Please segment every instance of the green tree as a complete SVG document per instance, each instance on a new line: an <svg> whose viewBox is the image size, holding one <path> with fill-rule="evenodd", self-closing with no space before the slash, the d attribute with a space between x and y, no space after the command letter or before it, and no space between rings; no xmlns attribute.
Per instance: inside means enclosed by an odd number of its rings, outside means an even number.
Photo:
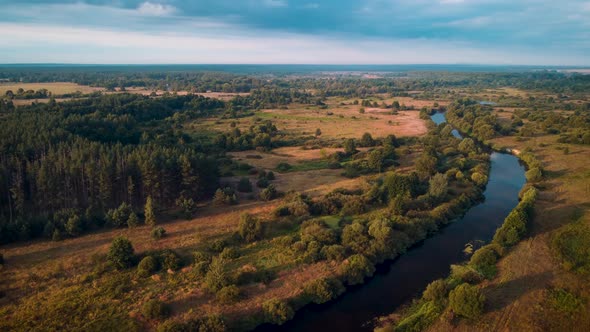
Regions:
<svg viewBox="0 0 590 332"><path fill-rule="evenodd" d="M440 173L436 173L429 181L429 188L428 192L431 197L437 202L438 202L445 198L447 194L448 188L448 181L446 175Z"/></svg>
<svg viewBox="0 0 590 332"><path fill-rule="evenodd" d="M225 269L226 261L222 258L217 257L213 259L210 264L204 280L206 288L213 292L216 292L226 286L230 285L230 279Z"/></svg>
<svg viewBox="0 0 590 332"><path fill-rule="evenodd" d="M148 196L145 205L144 209L145 223L146 225L155 226L157 222L156 223L156 218L154 210L154 206L153 201L151 196Z"/></svg>
<svg viewBox="0 0 590 332"><path fill-rule="evenodd" d="M329 301L335 298L344 292L344 287L340 281L336 279L332 278L322 278L310 282L304 286L304 293L307 298L314 303L321 304Z"/></svg>
<svg viewBox="0 0 590 332"><path fill-rule="evenodd" d="M292 318L294 315L294 311L290 305L285 302L278 299L272 299L263 303L262 307L266 321L273 324L281 325Z"/></svg>
<svg viewBox="0 0 590 332"><path fill-rule="evenodd" d="M342 271L345 279L349 285L353 285L362 283L367 276L372 276L375 270L374 266L372 264L368 258L360 254L355 254L357 255L349 256L347 264L343 264Z"/></svg>
<svg viewBox="0 0 590 332"><path fill-rule="evenodd" d="M169 316L170 312L170 307L158 300L154 299L143 304L141 312L143 316L149 319L163 319Z"/></svg>
<svg viewBox="0 0 590 332"><path fill-rule="evenodd" d="M356 144L354 139L347 139L346 141L345 139L344 146L345 154L350 155L354 154L357 152L356 148Z"/></svg>
<svg viewBox="0 0 590 332"><path fill-rule="evenodd" d="M109 251L107 255L108 260L118 269L121 270L129 267L133 265L134 258L134 249L131 243L127 238L121 236L114 239L110 247Z"/></svg>
<svg viewBox="0 0 590 332"><path fill-rule="evenodd" d="M133 228L138 226L139 224L139 220L137 215L135 212L131 212L127 220L127 224L129 228Z"/></svg>
<svg viewBox="0 0 590 332"><path fill-rule="evenodd" d="M427 300L432 301L439 303L443 302L446 298L448 290L446 282L442 279L438 279L430 283L427 287L423 293L423 298Z"/></svg>
<svg viewBox="0 0 590 332"><path fill-rule="evenodd" d="M455 313L466 318L474 319L482 315L485 298L477 286L473 286L466 283L463 283L449 293L449 306Z"/></svg>
<svg viewBox="0 0 590 332"><path fill-rule="evenodd" d="M246 213L241 215L239 224L238 225L238 233L242 239L246 242L253 242L262 238L263 228L261 222L255 217L250 214Z"/></svg>

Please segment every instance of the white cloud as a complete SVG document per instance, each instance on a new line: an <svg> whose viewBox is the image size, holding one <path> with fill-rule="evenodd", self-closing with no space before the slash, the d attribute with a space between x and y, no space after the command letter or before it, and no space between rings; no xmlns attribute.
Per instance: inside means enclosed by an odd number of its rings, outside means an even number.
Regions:
<svg viewBox="0 0 590 332"><path fill-rule="evenodd" d="M288 2L285 0L264 0L264 4L267 6L272 7L286 7L288 6Z"/></svg>
<svg viewBox="0 0 590 332"><path fill-rule="evenodd" d="M168 16L173 14L176 12L176 8L173 6L164 4L154 3L148 1L143 3L138 6L137 10L139 14L149 16Z"/></svg>
<svg viewBox="0 0 590 332"><path fill-rule="evenodd" d="M466 1L464 0L440 0L439 2L442 4L458 4L463 3Z"/></svg>

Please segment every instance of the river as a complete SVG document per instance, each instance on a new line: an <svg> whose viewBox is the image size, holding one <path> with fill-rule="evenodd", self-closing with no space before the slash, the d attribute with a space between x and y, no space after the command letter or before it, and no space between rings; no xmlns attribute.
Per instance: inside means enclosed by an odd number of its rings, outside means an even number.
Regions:
<svg viewBox="0 0 590 332"><path fill-rule="evenodd" d="M397 308L420 294L431 281L448 276L450 265L460 263L468 258L463 251L466 244L483 241L489 242L510 211L518 204L518 194L525 182L525 169L513 155L493 152L491 156L491 166L489 182L484 193L485 198L484 202L473 207L459 220L442 229L436 234L417 245L395 260L379 265L376 274L362 285L348 288L345 294L335 300L319 305L314 304L308 305L297 312L294 319L281 326L266 324L259 327L256 331L371 331L373 318L391 313ZM445 122L444 113L437 113L431 117L438 124ZM461 137L457 131L455 137Z"/></svg>

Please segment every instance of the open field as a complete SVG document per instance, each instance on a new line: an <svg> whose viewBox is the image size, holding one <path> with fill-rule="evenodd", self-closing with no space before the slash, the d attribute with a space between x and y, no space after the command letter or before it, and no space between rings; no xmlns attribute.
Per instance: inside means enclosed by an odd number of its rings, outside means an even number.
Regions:
<svg viewBox="0 0 590 332"><path fill-rule="evenodd" d="M4 95L9 89L15 93L20 87L26 91L31 90L38 91L36 90L46 89L55 95L70 94L78 91L84 94L86 94L98 91L104 91L104 88L93 87L75 84L76 83L60 82L56 82L52 83L9 83L11 84L0 83L0 95Z"/></svg>

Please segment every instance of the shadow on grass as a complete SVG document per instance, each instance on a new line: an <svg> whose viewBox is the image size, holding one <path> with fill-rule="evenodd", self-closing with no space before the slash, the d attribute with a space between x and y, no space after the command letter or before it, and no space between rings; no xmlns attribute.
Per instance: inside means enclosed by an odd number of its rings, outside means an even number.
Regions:
<svg viewBox="0 0 590 332"><path fill-rule="evenodd" d="M498 285L489 286L484 289L487 299L487 310L492 311L498 311L503 309L517 300L530 291L546 288L554 275L549 271L538 274L529 275L502 283Z"/></svg>

